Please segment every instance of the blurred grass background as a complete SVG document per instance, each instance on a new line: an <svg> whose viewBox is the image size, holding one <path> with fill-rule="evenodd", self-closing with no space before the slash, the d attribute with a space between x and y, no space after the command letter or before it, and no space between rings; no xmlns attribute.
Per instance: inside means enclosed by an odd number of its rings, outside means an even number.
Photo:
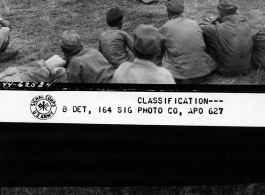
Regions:
<svg viewBox="0 0 265 195"><path fill-rule="evenodd" d="M15 60L8 63L2 63L0 66L0 71L10 66L21 65L34 60L46 59L55 54L61 54L59 43L60 36L63 31L70 29L76 30L81 36L84 44L94 48L98 48L98 39L100 35L107 27L105 19L105 12L112 7L117 6L125 10L125 16L123 29L132 35L135 28L141 24L150 24L159 27L167 21L166 9L164 5L164 0L160 0L159 2L150 4L144 4L137 0L0 0L0 12L3 17L12 21L13 26L11 46L20 50L20 57ZM248 23L252 28L254 34L259 29L264 26L264 22L265 4L264 0L237 0L239 7L238 13L240 17L246 19ZM185 17L195 20L199 22L204 18L212 16L217 14L216 6L217 0L185 0ZM263 70L254 70L248 75L231 78L218 75L212 75L206 84L261 84L265 84L265 74Z"/></svg>

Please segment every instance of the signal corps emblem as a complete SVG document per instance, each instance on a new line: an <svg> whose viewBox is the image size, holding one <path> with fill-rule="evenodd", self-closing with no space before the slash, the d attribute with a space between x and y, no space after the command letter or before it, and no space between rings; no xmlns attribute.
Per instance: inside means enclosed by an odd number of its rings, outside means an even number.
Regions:
<svg viewBox="0 0 265 195"><path fill-rule="evenodd" d="M40 95L41 96L37 96L32 99L30 107L32 113L37 119L44 120L50 119L56 112L57 109L56 102L52 96L48 95L44 96Z"/></svg>

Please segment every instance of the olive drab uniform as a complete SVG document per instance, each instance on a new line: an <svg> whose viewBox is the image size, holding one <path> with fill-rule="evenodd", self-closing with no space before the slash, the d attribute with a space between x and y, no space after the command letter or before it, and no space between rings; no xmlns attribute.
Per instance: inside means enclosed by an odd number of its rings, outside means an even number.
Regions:
<svg viewBox="0 0 265 195"><path fill-rule="evenodd" d="M128 33L118 29L117 27L110 27L108 30L102 33L99 39L99 50L112 66L116 69L118 68L121 63L128 61L132 61L133 57L133 54L128 52L127 47L132 51L133 51L133 40Z"/></svg>
<svg viewBox="0 0 265 195"><path fill-rule="evenodd" d="M163 36L164 42L161 47L163 57L162 56L162 66L170 71L174 78L175 79L191 79L201 77L207 75L217 68L217 66L213 59L205 52L205 45L203 37L203 33L198 23L194 21L181 17L174 18L174 17L159 29L162 36Z"/></svg>
<svg viewBox="0 0 265 195"><path fill-rule="evenodd" d="M175 84L175 82L172 76L169 71L162 67L155 66L157 65L153 63L153 62L141 59L136 58L133 62L126 62L120 65L120 66L115 72L112 83L126 83L145 84Z"/></svg>
<svg viewBox="0 0 265 195"><path fill-rule="evenodd" d="M239 20L235 14L233 14L224 17L220 23L215 25L211 24L206 25L201 27L204 33L205 42L214 48L217 56L218 71L222 74L226 76L235 76L246 73L251 70L252 65L251 60L252 49L253 45L252 36L252 32L249 26L246 22Z"/></svg>
<svg viewBox="0 0 265 195"><path fill-rule="evenodd" d="M84 48L81 52L71 58L66 68L67 72L67 82L70 83L107 83L111 82L114 73L114 69L108 62L100 52L94 49L90 48Z"/></svg>
<svg viewBox="0 0 265 195"><path fill-rule="evenodd" d="M155 56L159 50L160 45L161 41L161 36L158 31L158 29L151 25L141 25L135 29L134 34L134 49L137 54L142 54L135 58L133 62L125 62L119 66L119 67L115 72L112 83L124 83L147 84L176 84L170 72L163 67L159 67L155 64L153 59L147 59L142 56L153 56L155 59Z"/></svg>

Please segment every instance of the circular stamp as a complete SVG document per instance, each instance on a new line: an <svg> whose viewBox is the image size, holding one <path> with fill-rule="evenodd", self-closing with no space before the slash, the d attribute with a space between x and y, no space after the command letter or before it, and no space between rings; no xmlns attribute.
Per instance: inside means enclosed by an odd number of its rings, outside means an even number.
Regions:
<svg viewBox="0 0 265 195"><path fill-rule="evenodd" d="M33 98L30 105L30 109L32 113L37 119L44 120L50 119L56 112L57 109L56 102L52 96L48 95L44 96L40 95Z"/></svg>

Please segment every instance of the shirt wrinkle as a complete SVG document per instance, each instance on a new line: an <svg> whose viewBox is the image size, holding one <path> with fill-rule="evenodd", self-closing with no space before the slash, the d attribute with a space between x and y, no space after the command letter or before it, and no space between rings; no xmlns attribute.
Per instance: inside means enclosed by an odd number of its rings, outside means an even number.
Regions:
<svg viewBox="0 0 265 195"><path fill-rule="evenodd" d="M100 51L103 55L114 68L118 68L118 66L122 63L126 61L130 61L132 57L129 53L127 49L127 47L131 50L133 46L133 41L131 37L125 32L116 27L110 27L109 29L102 33L99 39L100 49Z"/></svg>
<svg viewBox="0 0 265 195"><path fill-rule="evenodd" d="M113 83L130 83L149 84L175 84L175 82L170 72L162 67L157 67L153 62L137 58L132 62L126 62L120 65L120 66L115 72L113 78Z"/></svg>
<svg viewBox="0 0 265 195"><path fill-rule="evenodd" d="M172 74L174 78L179 79L187 79L199 77L207 75L211 72L216 68L216 64L211 58L205 51L205 45L203 37L203 32L197 22L181 17L177 17L163 25L161 29L162 36L166 38L165 45L166 49L162 61L162 66L169 70Z"/></svg>
<svg viewBox="0 0 265 195"><path fill-rule="evenodd" d="M237 20L237 16L234 14L232 15L228 15L222 18L222 23L228 21L229 21L233 22Z"/></svg>
<svg viewBox="0 0 265 195"><path fill-rule="evenodd" d="M111 82L112 76L113 78L114 71L113 67L108 63L101 53L94 49L89 48L85 48L87 49L84 49L78 54L71 59L67 68L68 77L67 79L69 83L81 82L86 83L106 83Z"/></svg>
<svg viewBox="0 0 265 195"><path fill-rule="evenodd" d="M253 44L252 37L252 32L250 28L246 23L239 20L236 15L230 15L222 18L222 23L215 25L209 24L203 28L204 33L206 37L206 41L213 47L217 50L218 64L218 68L221 73L228 74L232 74L240 72L249 71L252 65L251 62L251 56Z"/></svg>

